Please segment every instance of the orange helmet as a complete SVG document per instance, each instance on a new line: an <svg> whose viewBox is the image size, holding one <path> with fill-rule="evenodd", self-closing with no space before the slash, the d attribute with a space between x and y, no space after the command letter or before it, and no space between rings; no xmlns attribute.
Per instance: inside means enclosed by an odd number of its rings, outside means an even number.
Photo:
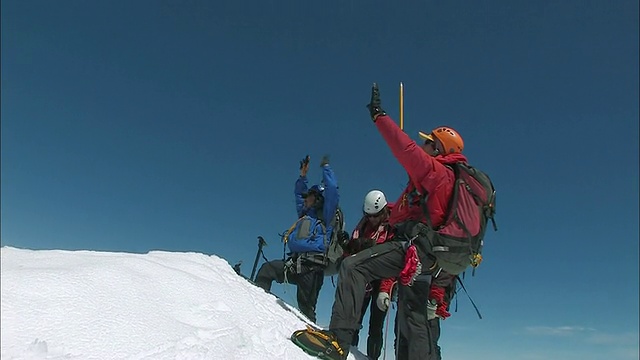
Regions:
<svg viewBox="0 0 640 360"><path fill-rule="evenodd" d="M462 138L457 131L449 127L442 126L435 128L429 135L423 132L419 132L420 137L425 140L429 140L433 141L435 136L440 142L444 150L444 154L458 153L462 153L464 146L464 142Z"/></svg>

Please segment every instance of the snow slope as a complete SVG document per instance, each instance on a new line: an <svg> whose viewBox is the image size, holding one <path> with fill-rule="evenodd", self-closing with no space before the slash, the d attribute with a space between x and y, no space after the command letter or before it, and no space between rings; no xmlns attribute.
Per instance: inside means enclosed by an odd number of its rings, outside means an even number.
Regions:
<svg viewBox="0 0 640 360"><path fill-rule="evenodd" d="M303 359L313 359L289 341L288 337L294 330L304 328L303 317L300 312L237 276L227 262L219 257L193 253L179 253L156 251L145 254L114 253L87 251L30 250L1 247L1 359ZM355 350L348 357L357 360L367 358Z"/></svg>

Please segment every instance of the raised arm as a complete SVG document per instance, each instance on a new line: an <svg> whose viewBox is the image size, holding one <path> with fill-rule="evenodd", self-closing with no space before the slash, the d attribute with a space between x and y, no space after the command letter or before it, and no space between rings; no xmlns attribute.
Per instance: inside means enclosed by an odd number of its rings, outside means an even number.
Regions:
<svg viewBox="0 0 640 360"><path fill-rule="evenodd" d="M381 106L380 95L377 84L374 83L372 89L371 100L367 107L370 112L371 118L396 158L400 163L408 174L412 183L417 186L419 185L428 192L433 192L446 176L448 172L445 166L437 161L429 155L405 133L396 124L386 113Z"/></svg>
<svg viewBox="0 0 640 360"><path fill-rule="evenodd" d="M299 218L303 216L304 201L303 194L308 191L308 181L306 176L301 176L297 180L295 184L294 193L296 205L296 210Z"/></svg>
<svg viewBox="0 0 640 360"><path fill-rule="evenodd" d="M408 136L405 132L401 130L389 116L384 115L378 117L375 122L376 126L391 150L393 154L406 171L414 184L420 184L427 185L424 189L430 192L434 190L429 188L428 184L437 185L440 181L439 177L446 176L447 172L446 167L429 155ZM428 175L430 181L425 181Z"/></svg>
<svg viewBox="0 0 640 360"><path fill-rule="evenodd" d="M322 166L323 177L324 191L324 202L323 211L324 219L326 219L327 223L333 218L336 213L339 202L339 196L338 189L337 180L333 171L328 163Z"/></svg>

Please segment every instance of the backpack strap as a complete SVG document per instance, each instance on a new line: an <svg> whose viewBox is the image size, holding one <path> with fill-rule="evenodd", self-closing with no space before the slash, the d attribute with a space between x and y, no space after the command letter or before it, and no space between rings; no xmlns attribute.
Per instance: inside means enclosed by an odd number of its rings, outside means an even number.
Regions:
<svg viewBox="0 0 640 360"><path fill-rule="evenodd" d="M493 227L494 231L498 230L494 215L495 215L495 201L496 191L494 186L491 180L487 174L478 169L471 166L467 164L463 164L468 170L464 170L470 173L470 177L474 178L478 182L486 189L490 189L490 192L487 193L487 202L489 206L484 209L484 216L488 219L486 220L491 220ZM478 204L484 202L479 196L468 187L469 191Z"/></svg>
<svg viewBox="0 0 640 360"><path fill-rule="evenodd" d="M289 236L296 226L304 217L304 215L295 221L292 226L286 231L282 234L283 236L282 238L285 245L287 244L289 237Z"/></svg>
<svg viewBox="0 0 640 360"><path fill-rule="evenodd" d="M478 308L470 296L465 287L463 283L461 278L457 275L455 277L455 281L456 279L459 284L460 282L461 287L469 299L475 310L480 319L482 319L482 317Z"/></svg>
<svg viewBox="0 0 640 360"><path fill-rule="evenodd" d="M444 223L437 227L433 227L430 215L426 205L426 202L429 195L425 190L424 194L420 193L416 186L415 190L419 197L419 203L422 209L425 220L426 225L433 230L437 231L443 228L449 221L452 212L452 208L456 201L458 196L458 182L460 177L459 172L458 163L450 164L443 164L448 168L454 172L454 183L453 190L448 202L444 218Z"/></svg>
<svg viewBox="0 0 640 360"><path fill-rule="evenodd" d="M332 230L331 237L328 238L325 224L323 220L319 217L324 234L325 253L325 257L327 257L331 243L332 238L338 234L338 232L342 231L344 224L343 214L341 209L337 206L336 212L332 218L329 225L331 226Z"/></svg>
<svg viewBox="0 0 640 360"><path fill-rule="evenodd" d="M321 207L316 209L317 220L319 221L323 231L323 242L325 249L325 259L326 257L327 252L329 244L327 240L326 228L323 210ZM335 219L335 214L334 217Z"/></svg>
<svg viewBox="0 0 640 360"><path fill-rule="evenodd" d="M325 249L323 254L315 253L302 253L298 254L298 260L300 261L304 259L314 263L326 266L329 264L328 255L330 249L332 237L337 236L338 232L342 230L344 223L343 215L341 209L338 207L330 222L333 231L330 237L327 233L327 226L321 210L317 212L317 219L323 231L323 242ZM291 227L294 228L297 222Z"/></svg>

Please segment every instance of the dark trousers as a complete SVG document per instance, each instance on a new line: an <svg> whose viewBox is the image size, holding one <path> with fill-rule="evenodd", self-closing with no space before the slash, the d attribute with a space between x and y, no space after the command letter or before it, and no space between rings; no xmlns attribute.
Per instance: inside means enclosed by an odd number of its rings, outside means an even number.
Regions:
<svg viewBox="0 0 640 360"><path fill-rule="evenodd" d="M371 282L371 290L366 293L361 311L360 320L360 324L362 324L368 306L369 308L369 324L367 342L367 355L369 359L378 359L381 353L383 342L383 329L386 313L386 312L379 309L376 303L380 285L380 281L378 280ZM354 334L352 344L350 345L357 346L359 342L359 335L360 329L357 329Z"/></svg>
<svg viewBox="0 0 640 360"><path fill-rule="evenodd" d="M376 245L361 251L344 259L340 268L330 324L330 330L334 331L342 345L351 344L355 330L359 329L361 314L366 293L366 284L376 280L398 276L404 266L405 251L403 242L392 241Z"/></svg>
<svg viewBox="0 0 640 360"><path fill-rule="evenodd" d="M302 262L299 273L294 263L293 269L285 268L285 261L281 260L273 260L263 264L256 275L255 284L270 293L273 280L280 284L285 282L285 271L286 273L286 281L297 286L297 300L299 310L313 322L316 323L316 306L319 294L323 284L324 278L324 269L316 264Z"/></svg>
<svg viewBox="0 0 640 360"><path fill-rule="evenodd" d="M406 248L406 243L399 241L391 241L368 248L346 258L341 265L329 329L334 332L337 337L341 346L346 347L352 343L353 335L360 326L359 322L366 291L366 284L375 280L393 277L398 277L404 267ZM422 252L418 246L418 251L424 273L433 266L433 261Z"/></svg>
<svg viewBox="0 0 640 360"><path fill-rule="evenodd" d="M404 286L400 285L398 296L398 310L396 314L396 324L395 328L396 342L396 360L441 360L440 348L437 344L440 336L440 320L437 318L427 321L426 314L430 285L430 281L415 281L412 286Z"/></svg>

